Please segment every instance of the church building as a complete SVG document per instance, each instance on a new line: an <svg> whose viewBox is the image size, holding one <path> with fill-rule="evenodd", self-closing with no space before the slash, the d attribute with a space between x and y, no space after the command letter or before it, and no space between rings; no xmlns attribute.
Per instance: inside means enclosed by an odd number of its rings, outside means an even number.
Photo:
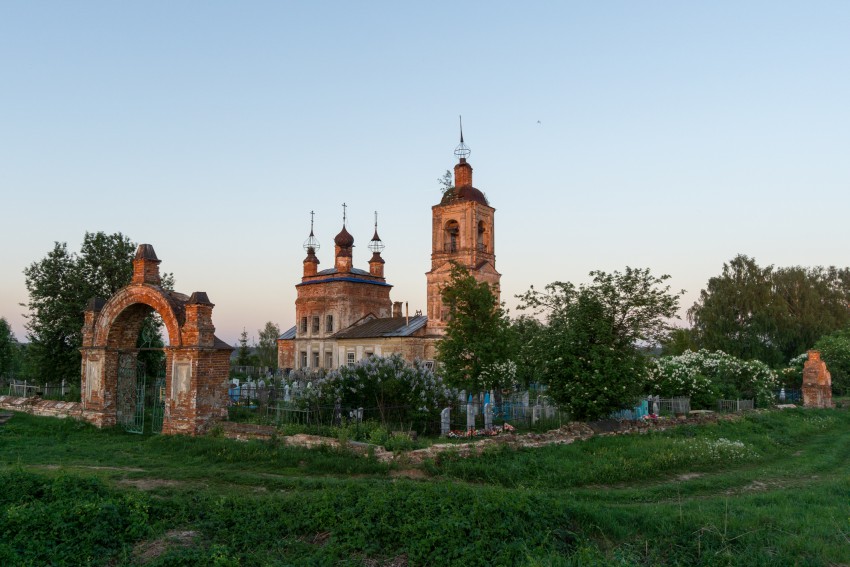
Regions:
<svg viewBox="0 0 850 567"><path fill-rule="evenodd" d="M328 371L344 365L352 366L364 358L399 353L408 361L419 359L432 368L436 355L436 343L444 335L449 311L442 303L441 288L449 282L451 266L454 262L464 265L477 280L487 282L498 292L500 276L495 267L494 209L481 191L472 186L472 167L467 161L470 151L464 143L461 131L461 142L454 151L459 160L454 169L454 186L445 192L440 202L432 207L432 241L431 270L426 274L427 308L425 316L419 312L411 315L401 302L392 302L390 296L391 286L384 277L383 243L378 235L376 218L374 234L368 247L372 253L367 270L353 267L354 237L347 231L344 212L342 229L334 238L334 264L332 268L319 271L318 244L311 225L310 235L304 244L307 255L303 262L303 275L297 289L295 324L278 338L278 364L280 368L307 371Z"/></svg>

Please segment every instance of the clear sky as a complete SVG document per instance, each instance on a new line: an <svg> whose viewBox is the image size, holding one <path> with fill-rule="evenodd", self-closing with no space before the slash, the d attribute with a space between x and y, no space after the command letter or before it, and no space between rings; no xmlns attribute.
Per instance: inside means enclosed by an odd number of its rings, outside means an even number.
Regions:
<svg viewBox="0 0 850 567"><path fill-rule="evenodd" d="M496 267L502 274L503 299L513 309L514 295L556 280L584 282L590 269L621 270L628 265L671 275L674 289L686 288L683 312L724 262L743 252L762 264L850 266L850 1L353 2L112 2L0 1L0 312L23 338L24 267L44 256L57 240L78 251L85 231L122 232L136 242L151 243L181 292L205 291L216 305L213 316L219 337L233 344L244 326L253 338L268 319L286 329L294 323L295 284L299 282L311 210L315 210L321 269L333 266L332 239L342 226L342 202L348 203L348 228L355 238L354 264L365 269L376 209L393 300L409 302L411 311L425 308L425 273L430 267L430 208L440 197L438 177L454 166L460 113L476 184L496 209Z"/></svg>

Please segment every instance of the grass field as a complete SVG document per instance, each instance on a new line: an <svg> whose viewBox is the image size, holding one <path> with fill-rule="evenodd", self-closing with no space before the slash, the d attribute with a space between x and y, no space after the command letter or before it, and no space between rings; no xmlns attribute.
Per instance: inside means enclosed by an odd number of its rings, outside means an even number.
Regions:
<svg viewBox="0 0 850 567"><path fill-rule="evenodd" d="M0 565L770 565L850 565L850 412L838 410L786 410L750 414L740 420L634 436L597 437L570 445L518 450L501 446L470 459L447 452L417 468L400 464L389 465L344 450L292 448L276 442L238 442L215 437L195 438L132 435L117 431L101 431L75 421L17 415L0 428Z"/></svg>

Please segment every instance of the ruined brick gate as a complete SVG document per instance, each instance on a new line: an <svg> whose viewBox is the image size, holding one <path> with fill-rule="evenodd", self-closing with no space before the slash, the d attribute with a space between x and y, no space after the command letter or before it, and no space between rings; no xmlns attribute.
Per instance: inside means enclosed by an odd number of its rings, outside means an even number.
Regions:
<svg viewBox="0 0 850 567"><path fill-rule="evenodd" d="M133 276L130 284L107 300L92 299L86 308L82 343L81 396L83 418L99 427L123 424L133 431L133 424L139 413L145 411L145 387L139 388L136 378L143 370L139 368L137 343L144 320L152 311L160 315L167 333L168 345L164 347L165 361L164 375L154 389L154 430L161 428L162 434L181 434L196 435L204 432L214 421L227 416L227 383L230 355L233 349L214 335L215 328L212 322L213 305L205 292L195 292L190 296L161 288L159 261L151 244L143 244L138 247L133 263Z"/></svg>

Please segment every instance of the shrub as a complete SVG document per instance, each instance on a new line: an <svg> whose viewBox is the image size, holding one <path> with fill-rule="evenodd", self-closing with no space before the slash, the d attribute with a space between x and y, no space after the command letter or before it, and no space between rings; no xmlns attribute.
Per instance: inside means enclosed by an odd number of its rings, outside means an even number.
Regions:
<svg viewBox="0 0 850 567"><path fill-rule="evenodd" d="M344 408L376 408L382 425L386 427L388 423L406 423L419 431L424 431L429 422L438 422L440 410L446 406L452 396L439 377L418 360L409 365L398 353L387 357L374 356L363 360L351 367L344 366L317 380L304 398L304 403L314 407L334 405L338 401Z"/></svg>
<svg viewBox="0 0 850 567"><path fill-rule="evenodd" d="M667 397L676 396L690 396L692 408L710 408L718 398L739 399L755 399L758 405L763 406L772 404L774 390L779 386L778 375L765 364L754 360L744 361L719 351L701 350L697 352L689 351L679 356L662 357L654 360L650 368L648 383L650 394Z"/></svg>

